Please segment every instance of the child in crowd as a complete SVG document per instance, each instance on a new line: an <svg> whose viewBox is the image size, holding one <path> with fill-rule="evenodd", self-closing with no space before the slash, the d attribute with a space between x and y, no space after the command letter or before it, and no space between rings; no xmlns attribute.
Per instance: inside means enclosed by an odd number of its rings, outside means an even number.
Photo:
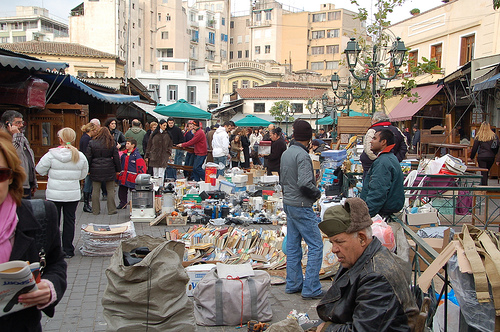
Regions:
<svg viewBox="0 0 500 332"><path fill-rule="evenodd" d="M122 170L118 176L119 186L118 196L120 201L117 209L124 209L128 202L128 191L135 188L135 182L137 175L146 173L147 168L144 160L136 148L137 144L136 140L132 138L127 138L125 152L121 156L121 164Z"/></svg>

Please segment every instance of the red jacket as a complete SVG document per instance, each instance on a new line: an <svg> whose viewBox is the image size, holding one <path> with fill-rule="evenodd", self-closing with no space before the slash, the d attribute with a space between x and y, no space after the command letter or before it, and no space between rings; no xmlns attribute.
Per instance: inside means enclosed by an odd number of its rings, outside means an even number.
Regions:
<svg viewBox="0 0 500 332"><path fill-rule="evenodd" d="M194 137L190 140L184 143L182 143L182 147L187 147L194 146L194 151L195 155L202 156L206 156L207 154L207 141L206 136L203 130L200 128L195 132Z"/></svg>
<svg viewBox="0 0 500 332"><path fill-rule="evenodd" d="M147 168L144 160L139 153L137 149L134 149L129 156L126 152L121 155L121 160L122 170L118 176L119 184L131 188L135 188L135 181L138 174L146 173Z"/></svg>

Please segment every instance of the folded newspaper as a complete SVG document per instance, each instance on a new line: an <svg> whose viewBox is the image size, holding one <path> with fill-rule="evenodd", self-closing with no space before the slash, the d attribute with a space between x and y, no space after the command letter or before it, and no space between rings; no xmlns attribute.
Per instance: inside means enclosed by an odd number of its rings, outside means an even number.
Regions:
<svg viewBox="0 0 500 332"><path fill-rule="evenodd" d="M18 302L18 297L22 294L38 290L36 283L40 281L39 263L32 263L30 266L29 262L23 261L12 261L0 264L0 317L26 308L32 306L24 304Z"/></svg>

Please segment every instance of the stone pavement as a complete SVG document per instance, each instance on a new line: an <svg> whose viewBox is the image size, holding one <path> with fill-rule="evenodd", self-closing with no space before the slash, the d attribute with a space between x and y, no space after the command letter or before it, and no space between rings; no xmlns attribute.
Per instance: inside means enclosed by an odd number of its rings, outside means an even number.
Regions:
<svg viewBox="0 0 500 332"><path fill-rule="evenodd" d="M68 264L67 278L68 286L65 295L56 308L56 312L53 318L42 315L42 326L44 331L78 332L95 331L105 331L107 326L103 314L103 308L101 304L102 297L107 285L107 279L105 275L105 271L109 263L109 257L84 257L75 249L75 257L67 260ZM300 294L286 294L284 285L271 286L271 294L270 301L273 312L273 322L283 320L291 310L295 309L299 312L306 312L311 319L317 319L315 308L318 301L310 301L302 300ZM101 214L97 216L81 211L84 204L80 202L77 211L77 224L75 228L75 238L74 242L75 248L79 248L82 244L80 237L80 229L82 224L94 223L99 224L116 224L128 221L128 210L119 210L117 215L107 216L106 203L101 201ZM145 234L157 237L162 237L167 226L163 225L149 227L149 223L134 223L137 235ZM198 326L197 331L246 331L246 329L238 329L226 326L216 327L210 327ZM45 191L36 192L35 198L45 198ZM322 281L324 291L329 288L331 281ZM176 227L167 227L171 230Z"/></svg>

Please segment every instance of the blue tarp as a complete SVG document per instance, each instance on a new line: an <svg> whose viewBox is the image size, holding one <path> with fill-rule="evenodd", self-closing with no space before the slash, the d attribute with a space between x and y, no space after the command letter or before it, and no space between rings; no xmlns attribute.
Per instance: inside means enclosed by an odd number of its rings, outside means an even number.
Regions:
<svg viewBox="0 0 500 332"><path fill-rule="evenodd" d="M500 80L500 73L497 74L482 82L475 84L473 88L473 91L480 91L482 90L494 88L496 85L498 80Z"/></svg>
<svg viewBox="0 0 500 332"><path fill-rule="evenodd" d="M70 66L66 63L50 62L33 60L17 57L2 55L0 55L0 66L7 67L23 69L43 71L49 70L50 71L55 70L59 71L65 69Z"/></svg>
<svg viewBox="0 0 500 332"><path fill-rule="evenodd" d="M54 85L56 87L63 81L62 85L68 87L78 89L95 98L101 101L112 104L125 104L140 100L140 96L134 96L119 94L112 94L100 92L93 89L88 86L79 80L75 77L70 75L65 75L45 74L46 73L37 76L50 83L55 82Z"/></svg>

